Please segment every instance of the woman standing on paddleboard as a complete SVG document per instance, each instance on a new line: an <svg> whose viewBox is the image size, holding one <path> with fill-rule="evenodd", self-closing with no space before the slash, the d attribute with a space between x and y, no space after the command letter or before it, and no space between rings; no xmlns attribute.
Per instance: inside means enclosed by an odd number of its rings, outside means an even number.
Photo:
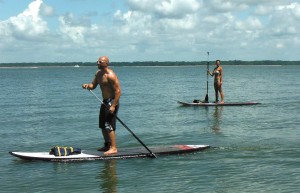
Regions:
<svg viewBox="0 0 300 193"><path fill-rule="evenodd" d="M221 97L221 103L224 103L224 94L222 88L223 71L222 67L220 66L221 62L220 60L216 60L216 63L215 61L216 66L213 71L212 73L211 73L208 68L208 73L212 76L214 76L214 83L215 95L215 99L216 97L215 103L218 103L219 99L218 101L218 92L220 93Z"/></svg>

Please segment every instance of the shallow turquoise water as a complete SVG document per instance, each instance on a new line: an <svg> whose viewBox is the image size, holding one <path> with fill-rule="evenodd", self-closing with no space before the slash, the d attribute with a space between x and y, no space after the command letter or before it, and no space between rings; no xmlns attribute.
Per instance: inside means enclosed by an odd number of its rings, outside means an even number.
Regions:
<svg viewBox="0 0 300 193"><path fill-rule="evenodd" d="M155 159L136 159L66 163L30 162L21 160L9 155L7 151L48 151L53 145L68 145L93 150L103 144L100 131L97 127L98 121L99 101L86 90L81 89L81 84L92 80L96 67L11 68L0 68L1 85L0 104L1 109L0 128L1 143L0 160L1 192L298 192L300 188L300 149L299 111L300 103L299 80L300 66L224 66L224 76L223 87L225 94L225 101L232 102L255 101L263 104L255 106L227 107L183 107L178 105L176 100L191 101L195 99L204 99L206 92L206 66L192 66L190 67L113 67L120 79L123 92L119 116L126 124L146 145L183 144L209 144L215 148L205 151L182 156L168 156ZM117 124L117 141L119 147L141 146L122 125ZM214 101L213 81L209 78L209 100ZM101 92L94 90L99 96Z"/></svg>

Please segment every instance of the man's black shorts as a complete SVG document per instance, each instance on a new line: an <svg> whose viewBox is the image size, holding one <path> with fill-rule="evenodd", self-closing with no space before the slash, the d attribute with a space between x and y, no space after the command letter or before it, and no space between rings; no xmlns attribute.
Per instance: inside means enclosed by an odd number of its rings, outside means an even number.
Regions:
<svg viewBox="0 0 300 193"><path fill-rule="evenodd" d="M115 108L114 114L113 114L111 114L107 108L102 104L100 109L99 118L99 128L109 130L116 130L116 117L113 115L117 115L119 107L119 103ZM113 101L113 99L104 99L103 102L107 107L110 107Z"/></svg>

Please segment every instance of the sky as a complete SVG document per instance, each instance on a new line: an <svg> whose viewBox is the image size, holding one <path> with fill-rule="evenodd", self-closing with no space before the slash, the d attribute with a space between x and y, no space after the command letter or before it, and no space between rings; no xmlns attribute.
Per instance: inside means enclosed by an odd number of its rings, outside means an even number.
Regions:
<svg viewBox="0 0 300 193"><path fill-rule="evenodd" d="M274 1L268 0L20 0L0 0L0 63L31 62L94 62L101 56L105 55L115 62L154 61L203 61L220 59L224 61L233 60L253 61L258 60L277 60L300 61L300 0L278 0Z"/></svg>

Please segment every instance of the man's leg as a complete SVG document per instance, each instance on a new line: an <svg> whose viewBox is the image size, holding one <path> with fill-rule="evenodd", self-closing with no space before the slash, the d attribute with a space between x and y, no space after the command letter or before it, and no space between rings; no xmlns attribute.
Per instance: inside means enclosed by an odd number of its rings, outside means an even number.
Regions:
<svg viewBox="0 0 300 193"><path fill-rule="evenodd" d="M98 151L108 151L110 149L111 143L109 135L107 130L103 129L100 130L102 130L102 134L105 142L104 141L104 146L100 148L98 148Z"/></svg>
<svg viewBox="0 0 300 193"><path fill-rule="evenodd" d="M117 153L116 138L115 131L113 130L108 133L110 139L111 145L109 150L103 153L106 155Z"/></svg>

